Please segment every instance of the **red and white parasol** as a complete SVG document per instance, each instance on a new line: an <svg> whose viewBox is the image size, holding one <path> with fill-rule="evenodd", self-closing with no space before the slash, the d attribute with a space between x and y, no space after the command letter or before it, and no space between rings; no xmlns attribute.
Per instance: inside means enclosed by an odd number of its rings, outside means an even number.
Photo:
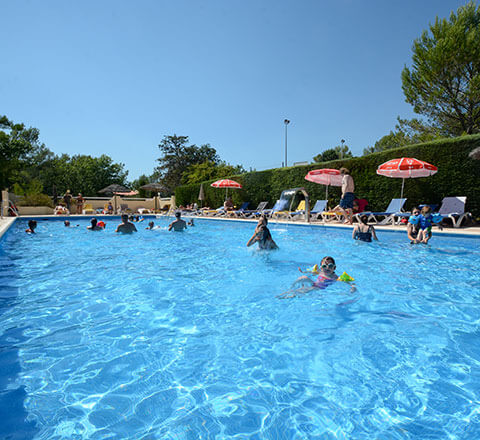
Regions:
<svg viewBox="0 0 480 440"><path fill-rule="evenodd" d="M402 178L401 198L403 198L404 180L407 178L428 177L434 174L438 171L438 168L431 164L414 158L400 158L398 159L393 159L380 165L377 170L377 174L394 178Z"/></svg>
<svg viewBox="0 0 480 440"><path fill-rule="evenodd" d="M235 181L228 179L221 179L211 184L212 187L219 188L226 188L226 196L225 196L227 199L228 188L242 188L241 184Z"/></svg>
<svg viewBox="0 0 480 440"><path fill-rule="evenodd" d="M316 183L326 185L326 200L328 200L328 185L337 186L342 186L342 180L343 176L341 175L339 170L333 169L318 169L309 171L305 177L306 180Z"/></svg>

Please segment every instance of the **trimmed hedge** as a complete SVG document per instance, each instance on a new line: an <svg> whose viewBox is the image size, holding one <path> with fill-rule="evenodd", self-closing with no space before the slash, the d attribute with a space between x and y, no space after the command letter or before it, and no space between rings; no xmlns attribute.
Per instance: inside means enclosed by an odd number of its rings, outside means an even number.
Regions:
<svg viewBox="0 0 480 440"><path fill-rule="evenodd" d="M403 157L413 157L433 164L438 167L438 172L432 177L409 179L405 179L404 197L408 198L405 207L408 211L415 205L425 203L440 204L443 197L450 196L467 196L466 210L480 217L480 161L468 158L469 152L480 145L480 134L449 139L445 139L393 149L365 156L301 166L266 170L229 177L242 184L243 190L228 189L237 207L244 201L250 201L250 209L254 209L260 201L268 201L270 208L284 189L302 187L306 189L313 203L318 199L325 199L325 186L308 182L304 178L308 171L319 168L339 168L343 166L349 169L355 181L355 193L358 198L365 198L369 202L368 209L375 211L383 211L388 205L391 199L400 197L402 179L383 177L375 173L379 165L391 159ZM200 183L176 187L175 193L177 205L184 205L198 201ZM209 185L214 181L203 182L206 199L203 205L216 208L222 205L225 197L225 190L214 188ZM341 193L339 187L329 187L329 206L332 207L338 203Z"/></svg>

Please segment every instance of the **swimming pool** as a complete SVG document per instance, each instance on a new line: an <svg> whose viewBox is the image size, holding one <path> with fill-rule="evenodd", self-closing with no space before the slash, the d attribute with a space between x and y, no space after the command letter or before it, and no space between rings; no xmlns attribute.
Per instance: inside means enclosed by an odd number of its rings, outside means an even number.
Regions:
<svg viewBox="0 0 480 440"><path fill-rule="evenodd" d="M106 231L88 232L86 219L77 221L79 228L65 228L60 221L39 222L36 236L25 235L26 221L18 220L0 243L0 422L3 439L15 433L17 438L67 439L241 439L467 439L480 438L480 248L478 239L434 236L429 246L407 244L405 234L378 232L381 242L369 244L351 241L349 231L331 228L271 225L271 233L281 250L267 253L244 247L254 228L252 224L202 220L184 234L165 231L170 219L155 219L161 230L146 231L142 222L136 235L119 237L113 233L115 221L108 219ZM298 268L318 263L323 255L332 255L337 261L337 274L346 271L356 279L358 291L352 295L344 282L288 300L276 298L299 276Z"/></svg>

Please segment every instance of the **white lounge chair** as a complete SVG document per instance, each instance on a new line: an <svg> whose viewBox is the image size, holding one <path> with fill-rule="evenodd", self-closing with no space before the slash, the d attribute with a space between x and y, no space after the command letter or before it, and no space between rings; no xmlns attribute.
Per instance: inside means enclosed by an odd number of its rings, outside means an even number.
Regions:
<svg viewBox="0 0 480 440"><path fill-rule="evenodd" d="M454 228L459 228L466 217L471 217L471 213L465 211L466 196L461 196L459 197L446 197L442 200L442 204L438 212L440 214L446 219L450 219L452 221Z"/></svg>
<svg viewBox="0 0 480 440"><path fill-rule="evenodd" d="M368 218L367 222L381 225L385 225L390 223L395 224L396 222L396 215L400 214L407 199L406 198L402 198L398 199L392 199L385 212L363 212L353 215L360 224L360 217L366 214ZM380 221L378 217L384 217L384 219Z"/></svg>

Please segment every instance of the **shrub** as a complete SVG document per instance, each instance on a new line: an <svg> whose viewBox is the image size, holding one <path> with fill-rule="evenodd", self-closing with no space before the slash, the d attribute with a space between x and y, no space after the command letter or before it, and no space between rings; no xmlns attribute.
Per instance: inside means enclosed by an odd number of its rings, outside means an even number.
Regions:
<svg viewBox="0 0 480 440"><path fill-rule="evenodd" d="M52 201L48 195L44 194L32 194L30 195L24 196L19 200L17 204L21 206L47 206L52 208L54 207Z"/></svg>
<svg viewBox="0 0 480 440"><path fill-rule="evenodd" d="M401 179L383 177L376 174L376 170L380 164L392 159L402 157L413 157L433 164L438 167L438 172L433 176L425 178L405 179L404 195L407 199L405 206L407 210L420 203L433 203L440 204L443 197L450 196L467 196L467 209L476 216L480 215L480 161L468 158L469 152L480 145L480 134L411 145L405 147L383 151L365 156L295 167L273 169L228 177L242 184L243 190L228 190L237 206L244 201L251 201L250 208L254 208L261 201L268 201L271 207L285 188L305 187L314 205L315 200L325 198L325 186L308 182L304 178L308 171L319 168L339 168L343 166L349 169L355 181L355 193L358 198L365 198L369 203L368 208L375 211L384 211L391 199L400 197ZM177 187L175 192L177 204L186 204L196 201L199 193L200 183ZM222 204L225 196L225 190L209 187L213 181L203 182L206 199L204 205L216 208ZM329 187L329 207L336 205L340 197L340 188Z"/></svg>

